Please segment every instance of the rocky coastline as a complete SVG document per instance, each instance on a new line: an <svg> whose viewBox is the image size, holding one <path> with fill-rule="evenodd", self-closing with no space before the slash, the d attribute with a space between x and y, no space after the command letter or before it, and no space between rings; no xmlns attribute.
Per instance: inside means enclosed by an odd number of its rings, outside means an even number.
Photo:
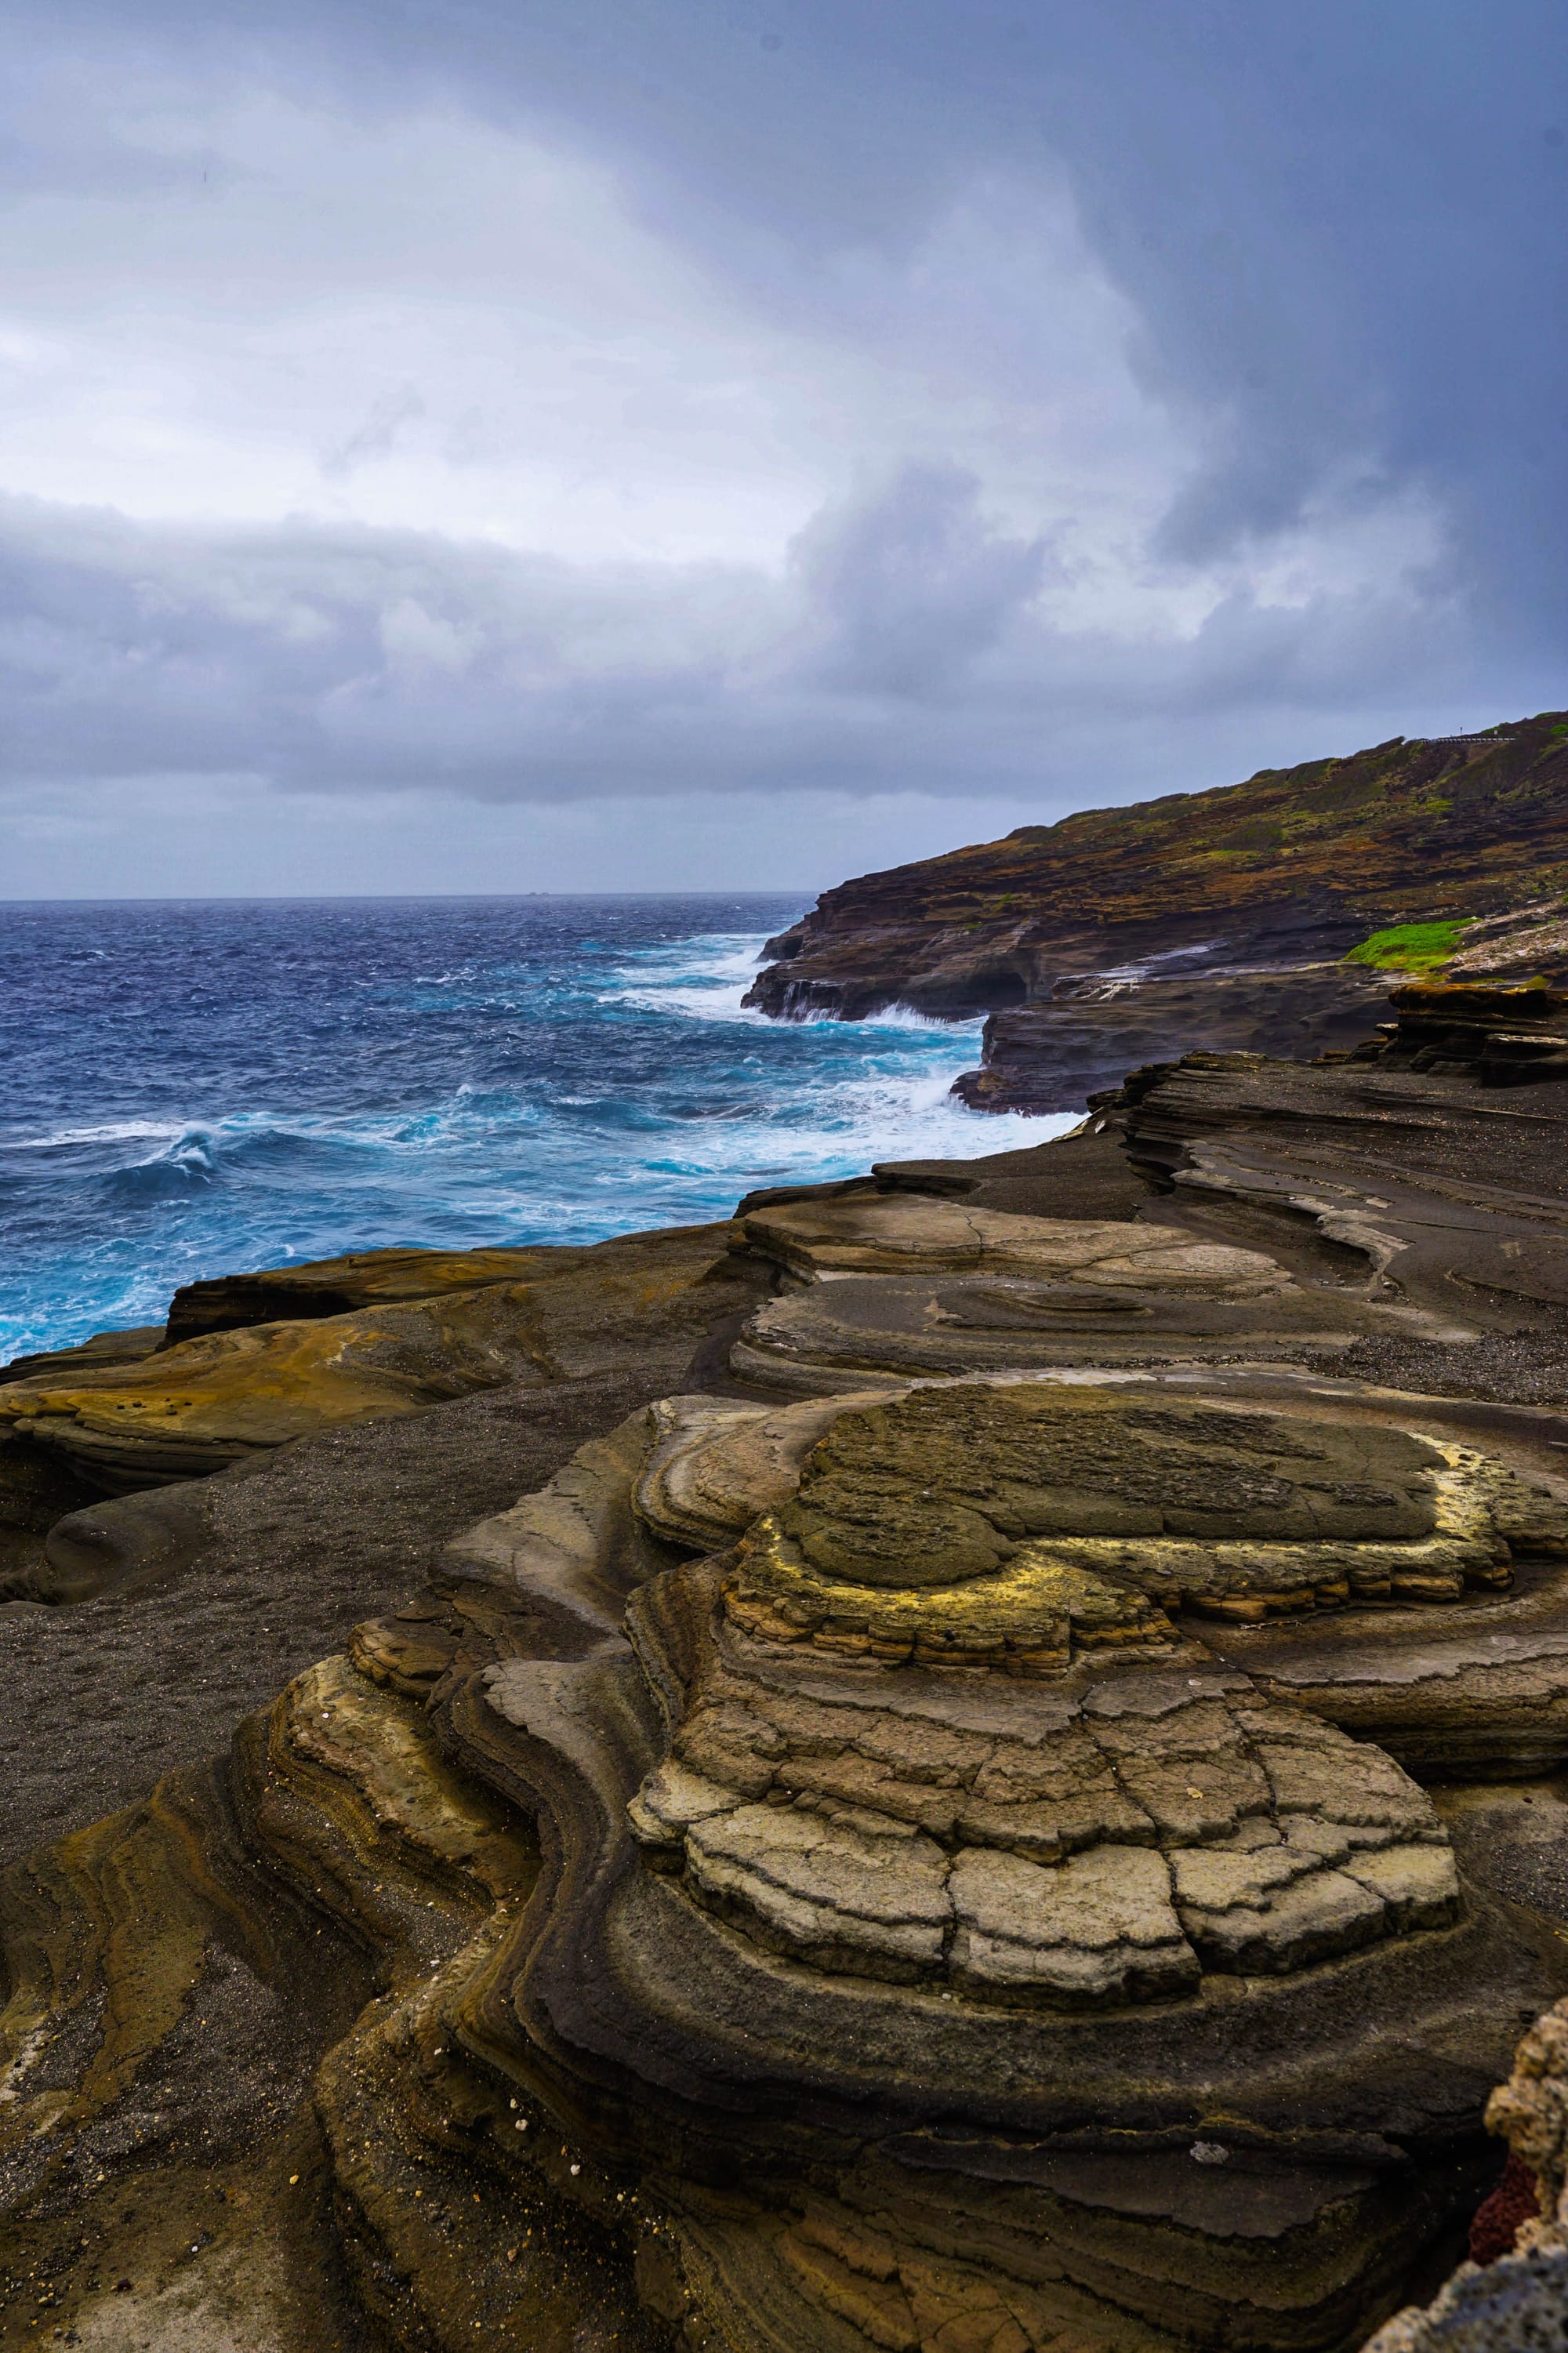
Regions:
<svg viewBox="0 0 1568 2353"><path fill-rule="evenodd" d="M898 1004L941 1020L986 1018L981 1070L962 1076L954 1090L973 1109L1033 1113L1075 1110L1133 1065L1197 1049L1299 1057L1352 1043L1366 1029L1383 969L1444 970L1458 979L1555 977L1567 967L1568 715L1548 712L1467 738L1385 744L1348 756L1260 773L1243 785L1094 811L840 885L765 950L771 959L746 1000L774 1018L859 1019Z"/></svg>
<svg viewBox="0 0 1568 2353"><path fill-rule="evenodd" d="M1568 1907L1568 998L1485 980L1398 987L1357 1039L1305 1058L1191 1050L1118 1075L1076 1135L1041 1147L749 1196L729 1222L550 1250L373 1253L192 1286L165 1324L9 1367L0 1387L5 1809L0 1891L0 2343L228 2349L704 2347L715 2353L1166 2353L1226 2345L1275 2353L1490 2353L1550 2343L1562 2308Z"/></svg>

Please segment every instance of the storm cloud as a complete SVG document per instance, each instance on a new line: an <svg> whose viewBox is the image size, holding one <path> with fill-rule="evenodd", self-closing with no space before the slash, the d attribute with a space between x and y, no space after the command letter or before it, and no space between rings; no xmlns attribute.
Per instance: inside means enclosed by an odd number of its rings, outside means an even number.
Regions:
<svg viewBox="0 0 1568 2353"><path fill-rule="evenodd" d="M153 0L128 36L122 13L80 6L16 17L0 192L0 824L12 812L17 890L97 888L117 841L128 889L300 887L298 858L268 867L266 807L321 810L314 888L358 887L348 805L384 829L373 887L468 887L469 864L431 867L432 839L480 839L506 807L533 811L491 887L625 881L626 827L646 840L647 881L798 885L1071 807L1227 780L1264 764L1560 703L1564 579L1563 21L1555 8L1184 8L821 5L369 11L275 5L227 23ZM778 809L813 800L855 820L779 832Z"/></svg>

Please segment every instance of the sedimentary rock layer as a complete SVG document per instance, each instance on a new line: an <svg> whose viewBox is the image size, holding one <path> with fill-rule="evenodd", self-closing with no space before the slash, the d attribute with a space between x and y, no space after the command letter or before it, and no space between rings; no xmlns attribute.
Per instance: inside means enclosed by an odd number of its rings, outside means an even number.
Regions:
<svg viewBox="0 0 1568 2353"><path fill-rule="evenodd" d="M1057 980L1045 999L989 1015L984 1030L982 1067L957 1079L952 1091L973 1109L1039 1114L1080 1109L1096 1092L1118 1085L1127 1070L1194 1050L1259 1051L1301 1059L1354 1049L1385 1016L1387 976L1341 962L1280 969L1194 970L1180 977L1161 976L1157 969L1137 977L1094 976Z"/></svg>
<svg viewBox="0 0 1568 2353"><path fill-rule="evenodd" d="M318 1416L217 1475L74 1510L42 1537L59 1602L127 1561L117 1606L178 1613L222 1525L265 1566L295 1487L319 1500L322 1574L353 1570L319 1482L334 1447L404 1482L410 1449L507 1401L520 1466L455 1521L421 1504L420 1586L289 1681L214 1766L184 1765L130 1810L52 1841L1 1882L0 2260L17 2341L37 2319L92 2341L323 2347L709 2348L709 2353L1175 2353L1182 2345L1345 2353L1442 2262L1497 2173L1482 2116L1521 2025L1568 1990L1568 1877L1515 1829L1568 1760L1568 1414L1347 1377L1358 1350L1451 1363L1517 1337L1555 1346L1563 1157L1550 1089L1486 1091L1461 1073L1202 1056L1143 1075L1073 1144L752 1197L730 1227L562 1255L513 1280L483 1261L390 1261L309 1270L291 1320L251 1318L291 1294L257 1275L196 1303L208 1328L139 1362L46 1367L14 1390L18 1541L32 1542L92 1458L93 1416L196 1364L258 1366L250 1409ZM508 1369L479 1387L473 1335L501 1316ZM428 1337L391 1369L373 1335L400 1317ZM204 1676L210 1607L178 1671Z"/></svg>
<svg viewBox="0 0 1568 2353"><path fill-rule="evenodd" d="M1131 1065L1195 1050L1305 1056L1352 1049L1375 1020L1380 971L1400 965L1399 945L1375 945L1391 926L1426 926L1405 943L1417 966L1449 961L1454 978L1529 981L1568 970L1568 934L1560 897L1568 871L1563 796L1568 720L1549 712L1474 738L1427 744L1395 741L1348 758L1261 773L1242 786L1092 812L839 886L779 938L748 999L774 1016L861 1018L896 1001L948 1018L988 1013L981 1069L959 1079L954 1091L978 1110L1050 1112L1075 1108Z"/></svg>
<svg viewBox="0 0 1568 2353"><path fill-rule="evenodd" d="M1408 1303L1389 1287L1300 1282L1273 1256L1194 1235L1180 1224L1030 1218L900 1191L879 1196L850 1191L752 1210L737 1221L748 1250L777 1262L785 1288L752 1313L727 1354L731 1372L742 1383L815 1396L914 1377L1078 1364L1147 1366L1243 1350L1255 1360L1344 1349L1363 1335L1460 1342L1477 1335L1455 1302L1442 1310Z"/></svg>
<svg viewBox="0 0 1568 2353"><path fill-rule="evenodd" d="M752 989L752 1001L778 1015L810 1011L856 1018L897 1000L944 1017L1047 999L1057 981L1194 950L1226 965L1292 965L1342 954L1368 933L1405 920L1481 916L1534 902L1568 881L1568 826L1562 784L1568 770L1568 720L1547 712L1468 742L1393 742L1351 756L1258 774L1242 786L1073 815L1060 822L840 885L771 945L775 958Z"/></svg>
<svg viewBox="0 0 1568 2353"><path fill-rule="evenodd" d="M310 2061L320 2169L356 2296L402 2344L574 2346L584 2330L731 2347L1162 2346L1239 2327L1258 2345L1336 2346L1395 2294L1411 2262L1483 2182L1479 2086L1503 2063L1500 2021L1568 1983L1563 1947L1459 1883L1442 1817L1393 1756L1214 1651L1169 1577L1172 1547L1221 1577L1310 1559L1314 1592L1345 1582L1349 1556L1423 1557L1455 1515L1493 1611L1510 1612L1516 1551L1568 1546L1568 1510L1536 1484L1384 1423L1053 1381L928 1387L782 1407L698 1395L639 1414L450 1548L426 1603L363 1629L347 1661L312 1671L241 1735L226 1780L182 1852L200 1860L186 1941L116 2075L89 2025L142 1947L90 1942L91 1873L131 1873L150 1910L173 1867L162 1821L191 1818L183 1783L85 1848L28 1864L11 1908L15 2098L5 2112L23 2216L85 2194L121 2102L194 2010L215 1900L267 1919L269 1899L235 1878L258 1867L375 1958L381 1989ZM1390 1594L1380 1619L1341 1609L1351 1651L1431 1612ZM58 2266L49 2308L91 2310L93 2290Z"/></svg>
<svg viewBox="0 0 1568 2353"><path fill-rule="evenodd" d="M1190 1232L1267 1234L1288 1255L1292 1235L1316 1237L1385 1289L1415 1305L1455 1309L1468 1323L1554 1332L1568 1295L1568 1100L1554 1088L1491 1090L1453 1074L1353 1063L1324 1068L1253 1057L1197 1055L1132 1076L1118 1101L1131 1155L1172 1188L1163 1212Z"/></svg>
<svg viewBox="0 0 1568 2353"><path fill-rule="evenodd" d="M671 1343L695 1348L717 1316L745 1305L760 1282L726 1245L726 1229L706 1226L631 1237L576 1250L476 1253L394 1252L385 1270L359 1258L237 1279L229 1298L223 1284L201 1286L200 1315L177 1303L171 1330L205 1320L205 1328L139 1360L103 1367L95 1355L0 1385L0 1427L62 1458L72 1472L110 1494L199 1476L285 1442L357 1421L417 1412L443 1400L492 1388L556 1383L607 1371L637 1351ZM519 1279L495 1281L496 1261L517 1256L531 1270ZM268 1302L296 1319L258 1322L252 1310Z"/></svg>
<svg viewBox="0 0 1568 2353"><path fill-rule="evenodd" d="M1489 2202L1504 2210L1498 2215L1500 2247L1475 2246L1479 2232L1470 2234L1476 2259L1463 2264L1428 2308L1407 2307L1373 2337L1365 2353L1553 2353L1568 2340L1568 2201L1564 2178L1568 2164L1568 2003L1559 2002L1532 2026L1520 2043L1511 2074L1489 2103L1488 2125L1511 2149L1509 2189Z"/></svg>

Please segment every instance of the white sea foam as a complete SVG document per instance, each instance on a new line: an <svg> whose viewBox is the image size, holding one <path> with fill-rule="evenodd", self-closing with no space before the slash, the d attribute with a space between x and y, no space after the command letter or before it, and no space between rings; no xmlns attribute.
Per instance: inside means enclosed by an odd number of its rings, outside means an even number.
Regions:
<svg viewBox="0 0 1568 2353"><path fill-rule="evenodd" d="M900 1007L861 1022L777 1022L742 1003L759 969L763 934L730 932L633 945L613 908L600 935L539 948L507 936L491 955L469 955L468 940L431 941L404 982L350 971L322 1002L344 1015L341 1032L320 1024L303 1057L259 1051L257 1081L230 1067L189 1024L172 1032L144 1081L133 1056L104 1101L124 1115L60 1120L14 1103L8 1176L34 1227L56 1236L16 1267L0 1315L0 1355L67 1342L94 1329L153 1321L179 1282L217 1271L398 1243L436 1247L574 1240L721 1217L749 1189L859 1174L878 1160L973 1156L1051 1140L1076 1118L976 1114L951 1094L952 1079L980 1060L980 1022L942 1023ZM287 1012L288 990L245 1000L258 1025ZM188 1085L184 1116L158 1115Z"/></svg>
<svg viewBox="0 0 1568 2353"><path fill-rule="evenodd" d="M0 1151L41 1151L123 1142L142 1142L156 1138L166 1144L174 1142L185 1131L174 1123L128 1122L89 1127L57 1129L37 1136L0 1139Z"/></svg>
<svg viewBox="0 0 1568 2353"><path fill-rule="evenodd" d="M597 998L600 1003L662 1013L708 1022L735 1022L772 1031L780 1026L777 1018L742 1002L763 966L762 935L715 934L647 952L615 971L616 987ZM893 1005L847 1026L827 1012L790 1018L791 1029L852 1029L857 1031L903 1030L952 1039L973 1036L976 1048L962 1068L971 1068L977 1057L981 1018L954 1022L930 1017L908 1006Z"/></svg>

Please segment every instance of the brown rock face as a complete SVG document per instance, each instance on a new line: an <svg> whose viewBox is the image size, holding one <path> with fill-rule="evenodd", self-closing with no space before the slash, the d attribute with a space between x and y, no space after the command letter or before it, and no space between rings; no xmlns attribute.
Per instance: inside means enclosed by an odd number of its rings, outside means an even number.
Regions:
<svg viewBox="0 0 1568 2353"><path fill-rule="evenodd" d="M889 1378L977 1374L1048 1366L1169 1364L1244 1348L1255 1361L1347 1347L1363 1334L1459 1340L1476 1335L1473 1324L1369 1286L1299 1282L1277 1258L1191 1232L1181 1224L1051 1218L970 1207L970 1198L925 1198L900 1188L886 1194L853 1191L752 1210L737 1221L750 1250L778 1261L784 1286L752 1313L728 1351L729 1370L741 1381L808 1396L884 1384Z"/></svg>
<svg viewBox="0 0 1568 2353"><path fill-rule="evenodd" d="M1435 986L1407 986L1392 990L1389 1001L1396 1019L1377 1025L1384 1043L1363 1042L1349 1059L1386 1068L1462 1075L1492 1086L1532 1085L1568 1078L1568 993L1539 987L1452 983Z"/></svg>
<svg viewBox="0 0 1568 2353"><path fill-rule="evenodd" d="M952 1092L974 1110L1042 1114L1077 1109L1131 1069L1194 1050L1257 1051L1310 1060L1325 1052L1352 1050L1374 1031L1386 1014L1387 976L1336 963L1274 970L1190 972L1184 977L1072 978L1056 982L1047 1000L992 1014L984 1028L983 1067L956 1080Z"/></svg>
<svg viewBox="0 0 1568 2353"><path fill-rule="evenodd" d="M854 1018L898 998L937 1015L968 1014L1043 997L1058 976L1226 942L1235 961L1249 947L1259 965L1301 963L1396 922L1488 914L1542 899L1542 886L1568 882L1568 717L1546 712L1484 738L1447 744L1395 741L1352 755L1258 775L1238 786L1092 812L840 885L773 945L778 960L758 979L752 1000L772 1012L826 1011Z"/></svg>
<svg viewBox="0 0 1568 2353"><path fill-rule="evenodd" d="M1511 2152L1502 2182L1471 2226L1472 2262L1463 2265L1429 2307L1405 2309L1372 2339L1365 2353L1555 2353L1568 2337L1568 2002L1559 2002L1531 2027L1517 2049L1512 2073L1489 2102L1487 2122Z"/></svg>
<svg viewBox="0 0 1568 2353"><path fill-rule="evenodd" d="M0 1429L58 1458L89 1486L112 1495L201 1476L298 1439L370 1419L413 1414L450 1398L501 1387L550 1385L608 1370L627 1354L673 1345L691 1351L723 1308L747 1305L759 1286L721 1227L673 1229L583 1248L465 1253L390 1250L194 1285L176 1296L163 1347L118 1362L97 1342L47 1361L47 1367L0 1384Z"/></svg>
<svg viewBox="0 0 1568 2353"><path fill-rule="evenodd" d="M1530 911L1531 921L1476 930L1476 968L1517 977L1556 969L1568 955L1557 901L1568 879L1568 719L1548 712L1465 742L1394 742L1345 757L1260 773L1242 785L1074 817L838 886L779 939L748 1000L774 1016L862 1018L895 1001L942 1018L994 1014L984 1068L958 1089L976 1109L1071 1109L1132 1064L1197 1048L1300 1054L1353 1045L1376 992L1374 975L1338 961L1369 934L1393 924Z"/></svg>

